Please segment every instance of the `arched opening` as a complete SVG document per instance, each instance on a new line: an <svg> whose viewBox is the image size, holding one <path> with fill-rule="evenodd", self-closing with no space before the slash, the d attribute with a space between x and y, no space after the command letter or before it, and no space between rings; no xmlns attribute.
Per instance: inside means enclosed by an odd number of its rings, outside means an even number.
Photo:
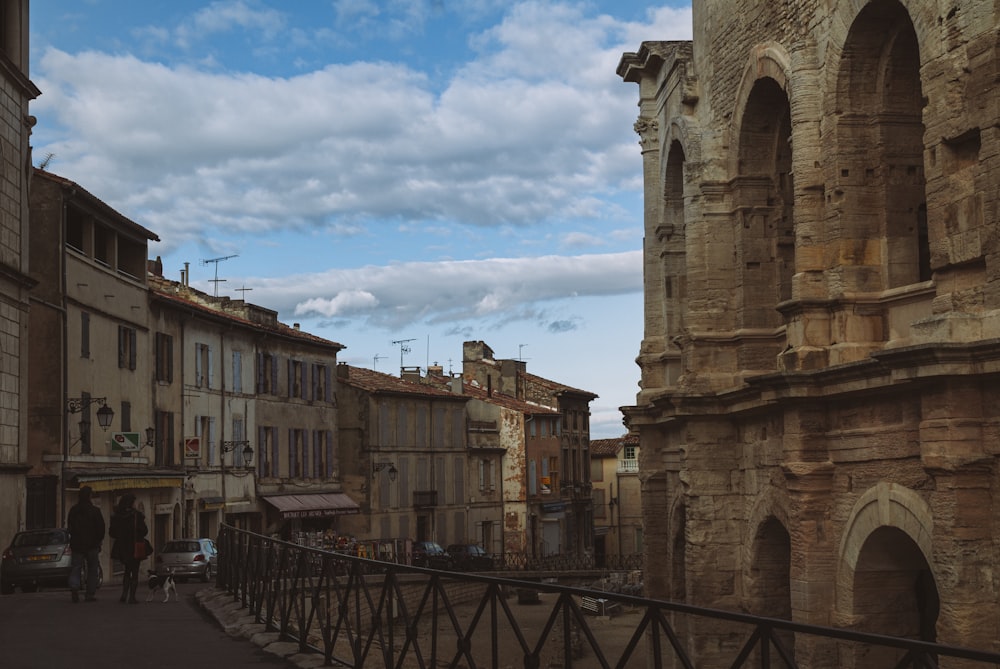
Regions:
<svg viewBox="0 0 1000 669"><path fill-rule="evenodd" d="M686 282L684 175L685 156L682 146L677 140L670 144L664 181L664 225L658 233L660 243L663 278L663 307L664 331L668 343L684 329L683 315L685 311ZM669 350L664 354L666 386L674 385L681 373L681 358L678 352Z"/></svg>
<svg viewBox="0 0 1000 669"><path fill-rule="evenodd" d="M862 546L854 572L852 585L853 595L853 617L856 629L866 632L936 642L936 627L939 605L937 589L932 573L920 548L905 532L895 527L883 526L871 533ZM855 667L881 667L894 666L903 655L902 651L886 647L856 646L854 650Z"/></svg>
<svg viewBox="0 0 1000 669"><path fill-rule="evenodd" d="M913 24L904 6L896 0L873 0L860 12L851 27L844 47L838 89L839 192L843 194L839 201L845 248L853 249L841 258L875 271L855 273L856 289L875 291L907 285L931 279L930 256L927 234L922 115L923 101L920 77L919 47ZM879 267L869 267L878 259ZM876 243L880 252L874 253Z"/></svg>
<svg viewBox="0 0 1000 669"><path fill-rule="evenodd" d="M792 616L791 591L791 543L789 534L781 522L773 517L769 517L760 527L754 540L754 555L750 565L746 586L747 605L751 614L791 620ZM787 632L777 632L778 640L789 653L794 657L794 635Z"/></svg>
<svg viewBox="0 0 1000 669"><path fill-rule="evenodd" d="M737 248L738 260L737 268L742 277L742 309L741 326L746 327L775 327L781 324L781 317L775 308L778 302L792 298L792 279L795 269L795 240L793 223L794 189L792 170L791 121L790 106L786 92L774 78L765 77L756 81L748 97L740 128L739 173L734 190L735 200L742 225L742 238Z"/></svg>

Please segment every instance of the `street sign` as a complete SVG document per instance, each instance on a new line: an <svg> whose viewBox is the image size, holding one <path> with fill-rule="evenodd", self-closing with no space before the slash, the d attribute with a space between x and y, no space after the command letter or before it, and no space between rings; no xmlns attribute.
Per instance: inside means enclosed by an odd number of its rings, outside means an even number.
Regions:
<svg viewBox="0 0 1000 669"><path fill-rule="evenodd" d="M201 453L200 446L200 437L188 437L184 439L184 458L199 458Z"/></svg>
<svg viewBox="0 0 1000 669"><path fill-rule="evenodd" d="M135 452L139 451L141 447L140 438L140 434L135 432L114 432L111 436L111 448L113 452Z"/></svg>

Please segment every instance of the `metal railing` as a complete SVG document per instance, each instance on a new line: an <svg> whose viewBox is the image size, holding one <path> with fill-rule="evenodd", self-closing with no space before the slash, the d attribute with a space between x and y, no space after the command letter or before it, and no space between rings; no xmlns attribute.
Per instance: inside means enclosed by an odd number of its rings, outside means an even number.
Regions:
<svg viewBox="0 0 1000 669"><path fill-rule="evenodd" d="M218 586L228 591L267 631L277 632L281 640L297 643L300 651L320 653L326 665L362 668L489 667L523 666L527 669L555 666L570 668L647 666L652 667L807 667L796 663L796 643L829 658L854 652L855 666L931 668L947 658L963 659L962 667L1000 665L998 653L791 622L591 589L473 574L447 572L367 559L302 546L223 526L219 538ZM596 610L616 612L612 617L589 615ZM699 649L711 649L711 658L698 657ZM706 635L718 632L717 641L706 641Z"/></svg>

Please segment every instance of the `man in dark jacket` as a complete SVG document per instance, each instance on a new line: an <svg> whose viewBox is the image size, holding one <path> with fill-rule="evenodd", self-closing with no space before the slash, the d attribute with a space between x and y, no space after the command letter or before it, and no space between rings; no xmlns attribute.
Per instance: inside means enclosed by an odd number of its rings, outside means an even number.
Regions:
<svg viewBox="0 0 1000 669"><path fill-rule="evenodd" d="M78 502L69 510L66 524L70 534L70 546L72 553L72 565L69 580L72 602L79 602L79 591L81 584L81 570L86 562L87 576L85 602L95 602L99 575L99 554L106 530L104 518L99 508L91 502L93 492L90 486L82 486L79 492Z"/></svg>

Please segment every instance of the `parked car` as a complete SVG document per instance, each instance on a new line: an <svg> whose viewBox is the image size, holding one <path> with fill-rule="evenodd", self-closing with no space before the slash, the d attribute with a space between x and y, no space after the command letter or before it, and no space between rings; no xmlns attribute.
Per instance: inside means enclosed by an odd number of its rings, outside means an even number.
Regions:
<svg viewBox="0 0 1000 669"><path fill-rule="evenodd" d="M67 587L71 566L72 552L69 545L69 532L62 528L50 528L23 531L17 533L0 557L0 593L11 594L17 586L24 592L34 592L41 586ZM103 581L103 570L99 568L99 588ZM81 575L85 586L86 578L86 569Z"/></svg>
<svg viewBox="0 0 1000 669"><path fill-rule="evenodd" d="M422 541L413 543L412 552L412 565L426 567L437 569L449 570L454 568L454 562L452 558L439 544L429 541Z"/></svg>
<svg viewBox="0 0 1000 669"><path fill-rule="evenodd" d="M157 574L163 576L171 573L178 581L185 581L189 578L194 577L200 578L204 582L210 581L216 568L218 552L213 540L206 538L188 538L168 541L156 552L155 562Z"/></svg>
<svg viewBox="0 0 1000 669"><path fill-rule="evenodd" d="M464 571L484 571L492 569L493 565L492 557L480 546L476 544L454 544L448 546L447 551L449 555L453 558L456 569Z"/></svg>

